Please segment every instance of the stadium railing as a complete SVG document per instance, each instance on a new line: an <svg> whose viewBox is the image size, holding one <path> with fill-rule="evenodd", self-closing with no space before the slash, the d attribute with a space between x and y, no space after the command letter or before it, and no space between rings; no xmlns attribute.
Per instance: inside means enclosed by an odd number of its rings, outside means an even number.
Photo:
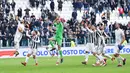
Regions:
<svg viewBox="0 0 130 73"><path fill-rule="evenodd" d="M77 46L83 45L87 44L87 37L83 37L85 38L79 39L76 38L72 39L64 38L63 41L62 47L71 47L71 41L74 41L76 47ZM14 45L13 41L8 40L6 41L5 41L1 39L0 40L0 48L9 48L14 46ZM29 41L30 43L29 39L25 40L27 39L22 39L20 43L20 46L23 47L28 47L29 45ZM41 46L47 46L49 41L47 39L41 38L41 41L39 45L39 46L43 47ZM106 40L106 44L109 45L114 45L115 41L113 38L110 38ZM130 38L129 41L130 42ZM43 41L43 39L44 39L44 40ZM45 41L46 41L46 42L45 43ZM130 43L129 43L129 44L130 44Z"/></svg>

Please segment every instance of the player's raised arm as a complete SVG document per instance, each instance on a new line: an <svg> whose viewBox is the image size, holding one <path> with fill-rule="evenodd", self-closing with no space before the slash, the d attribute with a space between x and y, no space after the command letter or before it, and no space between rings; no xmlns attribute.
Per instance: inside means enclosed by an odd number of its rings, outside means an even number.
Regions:
<svg viewBox="0 0 130 73"><path fill-rule="evenodd" d="M22 22L18 21L19 24L22 24L17 26L19 27L17 28L19 32L23 33L24 31L24 27L25 23L24 25L24 20L20 21ZM22 25L24 26L21 26Z"/></svg>
<svg viewBox="0 0 130 73"><path fill-rule="evenodd" d="M53 33L54 33L53 28L52 26L48 26L48 30L52 32Z"/></svg>
<svg viewBox="0 0 130 73"><path fill-rule="evenodd" d="M60 19L60 16L57 16L53 22L54 25L58 22L56 21Z"/></svg>
<svg viewBox="0 0 130 73"><path fill-rule="evenodd" d="M108 36L107 33L103 31L103 33L105 37L105 39L110 38L109 34Z"/></svg>
<svg viewBox="0 0 130 73"><path fill-rule="evenodd" d="M29 34L29 30L26 31L26 36L30 38L31 38L31 35Z"/></svg>

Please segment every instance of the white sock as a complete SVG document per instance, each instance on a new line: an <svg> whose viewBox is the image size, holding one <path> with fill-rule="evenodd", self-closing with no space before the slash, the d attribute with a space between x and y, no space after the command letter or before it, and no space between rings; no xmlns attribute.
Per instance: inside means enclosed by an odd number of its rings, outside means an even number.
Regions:
<svg viewBox="0 0 130 73"><path fill-rule="evenodd" d="M57 60L58 64L60 62L60 58L58 58Z"/></svg>
<svg viewBox="0 0 130 73"><path fill-rule="evenodd" d="M97 64L100 63L99 59L97 58L96 57L96 62Z"/></svg>
<svg viewBox="0 0 130 73"><path fill-rule="evenodd" d="M121 56L119 56L121 60L123 60L125 59Z"/></svg>
<svg viewBox="0 0 130 73"><path fill-rule="evenodd" d="M85 62L88 62L89 54L87 52L85 55Z"/></svg>
<svg viewBox="0 0 130 73"><path fill-rule="evenodd" d="M58 50L58 58L60 58L60 52Z"/></svg>
<svg viewBox="0 0 130 73"><path fill-rule="evenodd" d="M112 57L108 54L104 54L105 57L112 59Z"/></svg>
<svg viewBox="0 0 130 73"><path fill-rule="evenodd" d="M57 58L57 62L60 62L60 56L59 49L57 52L58 54Z"/></svg>
<svg viewBox="0 0 130 73"><path fill-rule="evenodd" d="M27 64L29 57L26 56L26 59L25 61Z"/></svg>
<svg viewBox="0 0 130 73"><path fill-rule="evenodd" d="M96 53L95 58L96 56L97 60L99 60L100 65L101 64L105 63L102 56L101 55L97 55Z"/></svg>
<svg viewBox="0 0 130 73"><path fill-rule="evenodd" d="M35 63L39 63L37 62L37 58L34 59Z"/></svg>
<svg viewBox="0 0 130 73"><path fill-rule="evenodd" d="M117 57L118 64L121 65L121 58L119 57Z"/></svg>
<svg viewBox="0 0 130 73"><path fill-rule="evenodd" d="M100 63L101 61L103 65L104 64L107 62L104 61L104 57L102 55L98 56L100 57Z"/></svg>
<svg viewBox="0 0 130 73"><path fill-rule="evenodd" d="M99 55L100 59L103 60L104 60L104 57L101 55Z"/></svg>
<svg viewBox="0 0 130 73"><path fill-rule="evenodd" d="M97 55L96 53L95 57L99 59L100 61L101 59L100 55Z"/></svg>

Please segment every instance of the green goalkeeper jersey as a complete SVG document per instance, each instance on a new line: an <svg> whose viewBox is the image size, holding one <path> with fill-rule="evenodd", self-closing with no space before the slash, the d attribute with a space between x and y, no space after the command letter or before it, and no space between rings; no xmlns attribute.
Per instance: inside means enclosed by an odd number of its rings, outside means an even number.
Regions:
<svg viewBox="0 0 130 73"><path fill-rule="evenodd" d="M56 23L54 24L56 27L56 38L58 38L62 39L63 37L63 25L60 21L60 23Z"/></svg>

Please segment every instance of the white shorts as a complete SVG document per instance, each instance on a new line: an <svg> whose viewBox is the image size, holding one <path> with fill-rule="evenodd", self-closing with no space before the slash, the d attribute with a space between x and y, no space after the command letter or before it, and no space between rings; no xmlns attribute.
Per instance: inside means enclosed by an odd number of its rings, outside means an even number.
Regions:
<svg viewBox="0 0 130 73"><path fill-rule="evenodd" d="M37 49L29 49L28 52L28 54L35 55L37 54Z"/></svg>
<svg viewBox="0 0 130 73"><path fill-rule="evenodd" d="M95 43L87 43L87 47L86 51L91 52L96 52L96 50L94 44Z"/></svg>

